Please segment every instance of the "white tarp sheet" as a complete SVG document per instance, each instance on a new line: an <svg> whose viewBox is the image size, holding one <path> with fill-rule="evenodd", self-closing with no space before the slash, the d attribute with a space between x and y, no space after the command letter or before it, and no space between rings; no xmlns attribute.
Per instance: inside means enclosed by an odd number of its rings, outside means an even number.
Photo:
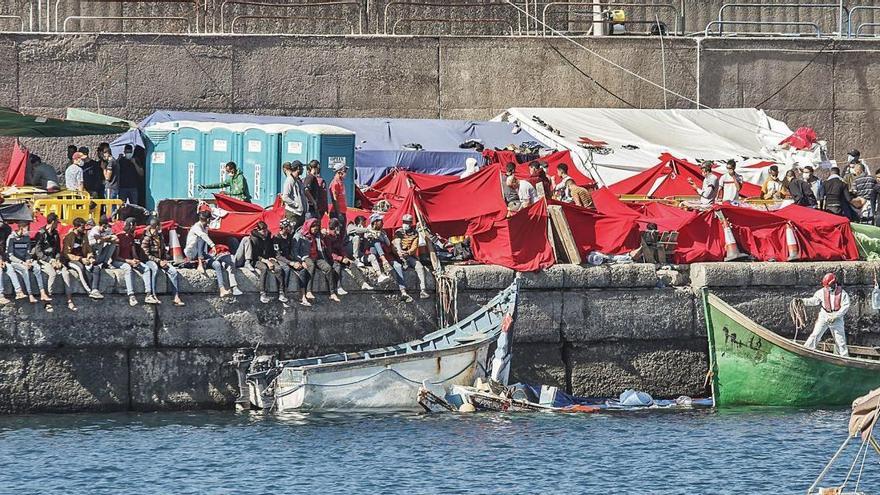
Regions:
<svg viewBox="0 0 880 495"><path fill-rule="evenodd" d="M584 173L598 174L604 184L612 184L657 164L659 155L664 152L694 162L701 160L725 161L732 158L744 165L762 160L775 161L784 165L779 168L784 170L797 161L804 161L790 151L778 149L778 143L793 133L784 122L770 118L761 110L745 108L733 109L682 109L674 110L650 109L538 108L510 108L495 120L514 122L548 146L570 150ZM612 152L608 154L593 154L590 165L590 153L578 145L581 138L605 142ZM557 134L534 120L533 115L555 130Z"/></svg>

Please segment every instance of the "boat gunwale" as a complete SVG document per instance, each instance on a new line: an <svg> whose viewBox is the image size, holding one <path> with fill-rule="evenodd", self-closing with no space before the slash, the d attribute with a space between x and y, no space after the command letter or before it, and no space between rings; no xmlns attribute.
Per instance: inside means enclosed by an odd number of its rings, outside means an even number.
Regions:
<svg viewBox="0 0 880 495"><path fill-rule="evenodd" d="M723 300L710 292L707 301L710 306L717 309L749 331L787 351L804 358L814 359L837 366L862 368L880 372L880 362L861 358L845 357L805 347L766 328L755 322ZM711 330L714 331L714 323Z"/></svg>

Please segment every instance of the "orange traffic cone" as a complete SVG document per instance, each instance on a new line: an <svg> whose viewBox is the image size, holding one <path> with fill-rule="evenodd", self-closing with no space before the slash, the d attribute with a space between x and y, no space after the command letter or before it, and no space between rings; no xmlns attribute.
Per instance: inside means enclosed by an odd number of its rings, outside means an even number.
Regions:
<svg viewBox="0 0 880 495"><path fill-rule="evenodd" d="M786 226L786 242L788 249L788 261L792 261L800 259L800 250L795 234L793 226L789 222Z"/></svg>
<svg viewBox="0 0 880 495"><path fill-rule="evenodd" d="M183 250L180 244L179 237L176 228L174 228L169 230L169 245L173 261L178 263L185 261Z"/></svg>
<svg viewBox="0 0 880 495"><path fill-rule="evenodd" d="M721 222L724 232L725 257L724 261L735 261L747 257L747 255L743 254L739 249L734 235L729 223L720 211L716 211L716 216Z"/></svg>

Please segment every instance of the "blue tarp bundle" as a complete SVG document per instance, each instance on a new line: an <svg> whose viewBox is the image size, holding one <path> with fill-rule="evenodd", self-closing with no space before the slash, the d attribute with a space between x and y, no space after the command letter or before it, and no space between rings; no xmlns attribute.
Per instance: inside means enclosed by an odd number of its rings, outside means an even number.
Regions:
<svg viewBox="0 0 880 495"><path fill-rule="evenodd" d="M469 140L480 140L487 149L536 140L524 130L513 134L513 127L510 123L451 120L366 118L317 118L287 117L172 111L157 111L140 123L139 128L144 129L154 124L172 121L193 121L197 122L306 125L313 124L333 125L355 132L357 141L355 161L358 183L370 185L385 175L392 169L397 167L420 173L439 175L460 174L464 169L467 157L480 159L480 155L471 149L463 149L458 146ZM120 153L124 144L133 144L144 147L143 137L139 130L131 130L112 143L114 155ZM404 149L405 145L420 144L423 150L417 151Z"/></svg>

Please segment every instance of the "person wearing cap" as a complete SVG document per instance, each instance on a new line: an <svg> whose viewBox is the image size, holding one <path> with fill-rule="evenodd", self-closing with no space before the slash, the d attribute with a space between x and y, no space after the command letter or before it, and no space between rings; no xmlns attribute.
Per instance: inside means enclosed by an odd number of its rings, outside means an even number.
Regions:
<svg viewBox="0 0 880 495"><path fill-rule="evenodd" d="M84 155L82 167L83 171L83 177L84 187L91 197L97 199L103 198L104 190L104 180L103 173L98 162L90 157L90 151L88 147L83 146L78 149L78 152Z"/></svg>
<svg viewBox="0 0 880 495"><path fill-rule="evenodd" d="M413 268L418 278L420 291L420 298L425 299L430 297L426 290L426 280L425 269L419 258L426 242L423 234L416 229L412 215L404 214L401 220L403 226L395 231L393 245L398 258L392 265L402 299L407 302L412 302L412 298L406 291L404 272L407 268Z"/></svg>
<svg viewBox="0 0 880 495"><path fill-rule="evenodd" d="M139 191L144 182L145 172L144 168L134 156L134 149L132 145L126 143L122 153L117 160L119 168L119 199L125 203L136 204L140 205Z"/></svg>
<svg viewBox="0 0 880 495"><path fill-rule="evenodd" d="M364 236L365 247L363 261L372 266L377 275L377 283L380 284L392 278L388 275L392 270L387 254L391 247L391 243L383 228L383 218L381 214L375 213L370 216L369 223L369 228L365 231Z"/></svg>
<svg viewBox="0 0 880 495"><path fill-rule="evenodd" d="M226 178L220 182L198 186L199 190L224 189L225 194L233 198L246 202L251 202L251 197L246 179L243 173L238 167L235 162L229 161L225 166Z"/></svg>
<svg viewBox="0 0 880 495"><path fill-rule="evenodd" d="M332 268L336 274L337 282L337 288L336 293L341 296L348 294L342 287L343 271L350 268L353 260L349 254L347 236L342 232L341 224L338 219L334 218L329 221L326 235L324 236L330 257L328 261L332 263Z"/></svg>
<svg viewBox="0 0 880 495"><path fill-rule="evenodd" d="M280 197L285 209L285 218L290 221L293 225L294 230L298 230L302 226L309 211L309 207L303 182L300 177L303 171L302 163L297 160L292 163L286 161L282 166L282 171L285 177L285 180Z"/></svg>
<svg viewBox="0 0 880 495"><path fill-rule="evenodd" d="M147 295L145 299L145 304L162 304L157 296L157 277L160 272L164 272L170 284L173 297L173 305L178 306L185 306L179 295L180 290L178 270L168 261L161 228L161 223L157 217L152 217L139 244L146 260L143 264L145 266L144 275L145 291Z"/></svg>
<svg viewBox="0 0 880 495"><path fill-rule="evenodd" d="M871 176L870 171L865 163L860 159L860 150L854 149L847 154L847 161L842 180L854 195L856 191L854 183L857 178L865 176ZM860 164L861 168L858 168Z"/></svg>
<svg viewBox="0 0 880 495"><path fill-rule="evenodd" d="M321 220L328 210L328 196L327 185L320 172L321 165L318 160L311 160L308 165L306 177L303 180L303 184L309 206L309 215Z"/></svg>
<svg viewBox="0 0 880 495"><path fill-rule="evenodd" d="M123 230L117 237L117 249L115 249L113 258L110 262L110 266L121 271L122 273L130 306L137 306L137 301L134 290L134 273L136 272L142 276L145 287L148 286L148 282L151 276L135 252L134 244L135 218L127 218L124 223Z"/></svg>
<svg viewBox="0 0 880 495"><path fill-rule="evenodd" d="M347 171L347 167L343 164L337 163L334 167L335 174L330 186L331 209L330 214L331 218L336 218L340 221L341 225L346 225L347 219L347 202L346 195L345 178Z"/></svg>
<svg viewBox="0 0 880 495"><path fill-rule="evenodd" d="M837 281L837 277L832 273L827 273L822 280L822 287L811 297L801 299L805 306L819 306L820 310L813 331L804 344L807 348L816 349L818 343L829 329L832 333L835 343L836 350L839 355L845 357L849 356L846 340L844 318L850 307L850 298Z"/></svg>
<svg viewBox="0 0 880 495"><path fill-rule="evenodd" d="M28 176L25 183L31 185L51 193L59 191L59 180L57 172L53 166L43 162L39 156L34 154L30 154L29 161Z"/></svg>
<svg viewBox="0 0 880 495"><path fill-rule="evenodd" d="M85 221L81 218L74 218L71 228L62 240L61 261L65 268L77 274L81 284L91 299L103 299L104 297L99 290L101 277L101 269L95 261L94 254L91 249L85 229Z"/></svg>
<svg viewBox="0 0 880 495"><path fill-rule="evenodd" d="M184 251L185 256L192 261L197 261L200 270L204 270L206 264L214 269L217 280L220 298L230 295L237 296L244 294L240 291L235 275L235 261L229 254L220 254L216 251L217 247L208 234L211 215L210 211L201 211L198 215L198 220L190 229L187 235ZM224 277L225 271L229 288L227 288L227 281Z"/></svg>
<svg viewBox="0 0 880 495"><path fill-rule="evenodd" d="M72 162L68 166L65 172L65 186L68 190L85 192L84 183L83 168L82 168L85 155L76 151L71 157Z"/></svg>
<svg viewBox="0 0 880 495"><path fill-rule="evenodd" d="M309 279L306 290L306 297L311 300L315 299L312 289L315 276L317 269L322 272L327 283L331 301L340 302L337 292L338 288L338 280L331 264L327 261L330 257L327 244L321 233L320 223L316 219L312 218L306 220L294 237L294 251L297 257L306 268L309 274Z"/></svg>
<svg viewBox="0 0 880 495"><path fill-rule="evenodd" d="M117 237L112 231L110 224L110 218L106 215L102 215L96 226L91 218L86 222L89 227L88 236L88 240L91 250L95 257L95 263L100 266L108 267L114 258L114 254L117 248Z"/></svg>
<svg viewBox="0 0 880 495"><path fill-rule="evenodd" d="M46 225L40 229L34 239L32 250L32 256L41 267L41 271L47 275L46 290L51 298L55 280L59 271L62 277L69 310L77 310L72 298L72 284L68 269L61 263L61 239L58 231L59 219L53 211L46 215ZM47 313L52 311L51 302L46 307Z"/></svg>
<svg viewBox="0 0 880 495"><path fill-rule="evenodd" d="M312 306L306 295L306 289L309 279L309 274L301 260L294 251L294 225L289 219L282 219L279 224L279 233L271 239L276 253L276 259L282 271L285 291L298 293L301 305L307 307ZM282 304L287 308L287 303Z"/></svg>
<svg viewBox="0 0 880 495"><path fill-rule="evenodd" d="M40 265L34 262L31 251L32 244L29 232L29 222L19 221L16 229L8 238L6 243L7 273L16 288L16 299L23 299L27 297L31 303L36 303L37 299L31 285L31 273L34 274L39 292L42 301L51 303L51 299L46 292L44 287ZM20 276L22 285L15 283Z"/></svg>

